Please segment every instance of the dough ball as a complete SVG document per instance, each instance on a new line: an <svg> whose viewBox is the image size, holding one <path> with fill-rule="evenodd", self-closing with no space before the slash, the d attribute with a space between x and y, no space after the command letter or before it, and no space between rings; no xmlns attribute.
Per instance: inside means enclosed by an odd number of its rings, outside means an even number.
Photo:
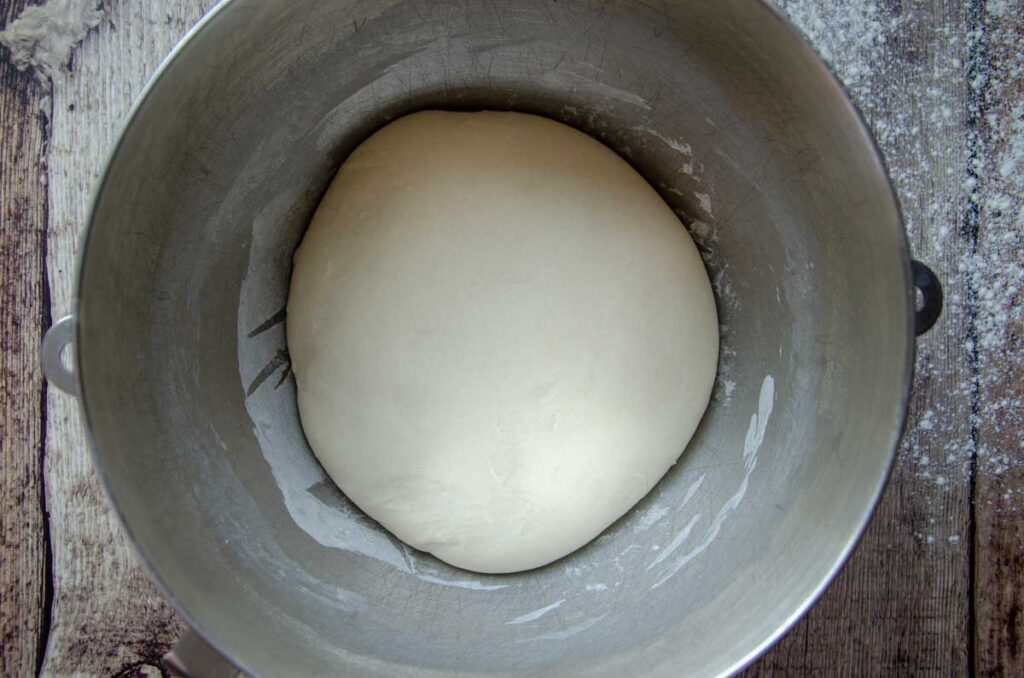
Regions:
<svg viewBox="0 0 1024 678"><path fill-rule="evenodd" d="M324 468L349 498L400 539L455 566L486 573L514 572L542 566L585 545L646 495L682 453L708 404L717 365L718 331L713 293L699 254L680 221L645 180L606 146L569 127L538 116L499 112L424 112L397 119L360 145L343 164L318 209L296 255L288 305L287 336L305 435Z"/></svg>

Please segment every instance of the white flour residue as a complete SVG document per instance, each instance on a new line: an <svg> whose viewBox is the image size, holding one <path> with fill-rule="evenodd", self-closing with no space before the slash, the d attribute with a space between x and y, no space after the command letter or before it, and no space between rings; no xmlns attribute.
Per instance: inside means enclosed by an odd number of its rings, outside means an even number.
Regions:
<svg viewBox="0 0 1024 678"><path fill-rule="evenodd" d="M648 126L638 126L633 129L662 144L679 154L677 172L696 178L692 148L690 144L678 139L667 136ZM662 185L661 188L667 192L682 197L686 197L684 192L672 185Z"/></svg>
<svg viewBox="0 0 1024 678"><path fill-rule="evenodd" d="M670 510L668 506L657 504L647 509L638 513L635 530L640 531L645 531L659 522L669 514Z"/></svg>
<svg viewBox="0 0 1024 678"><path fill-rule="evenodd" d="M580 633L592 627L608 616L608 613L588 619L580 623L562 630L554 632L542 634L529 638L520 639L509 643L505 643L505 646L510 646L539 641L556 640L564 640Z"/></svg>
<svg viewBox="0 0 1024 678"><path fill-rule="evenodd" d="M688 538L693 529L703 515L697 512L690 520L682 530L676 535L659 555L647 566L646 570L649 571L671 556Z"/></svg>
<svg viewBox="0 0 1024 678"><path fill-rule="evenodd" d="M262 418L268 402L285 396L285 392L294 393L294 387L290 385L271 392L269 388L258 391L246 399L246 407L252 420L254 433L291 517L301 529L323 546L354 552L385 562L405 572L412 573L409 565L391 540L385 535L362 523L359 515L339 507L331 506L319 500L311 491L319 485L330 481L308 451L301 432ZM244 350L240 344L240 354Z"/></svg>
<svg viewBox="0 0 1024 678"><path fill-rule="evenodd" d="M564 598L556 601L546 606L520 616L507 622L508 625L517 625L537 620L554 610L559 608L567 600Z"/></svg>
<svg viewBox="0 0 1024 678"><path fill-rule="evenodd" d="M649 102L637 94L567 70L549 70L542 75L540 79L542 83L558 88L566 87L572 90L582 90L599 97L616 100L625 103L647 110L651 109Z"/></svg>
<svg viewBox="0 0 1024 678"><path fill-rule="evenodd" d="M660 503L656 503L648 509L638 513L634 528L638 532L646 531L658 523L671 512L679 509L687 505L697 492L706 478L706 474L702 474L699 478L688 487L682 498L679 502L674 502L671 506Z"/></svg>
<svg viewBox="0 0 1024 678"><path fill-rule="evenodd" d="M415 575L420 580L444 586L460 588L471 590L484 591L491 591L503 589L508 587L508 585L500 584L490 585L471 580L447 580L431 575L422 573L417 571Z"/></svg>
<svg viewBox="0 0 1024 678"><path fill-rule="evenodd" d="M638 511L621 533L639 541L639 534L653 530L665 530L670 526L665 524L664 518L676 513L691 502L702 486L707 476L704 472L687 487L680 499L674 499L670 502L661 496L648 507ZM648 548L635 541L629 541L611 557L601 563L589 562L567 562L562 569L567 579L578 579L585 575L592 575L599 572L602 565L609 565L619 572L627 572L627 566L623 564L623 559L631 552ZM667 558L682 544L701 516L698 515L671 541L664 551L656 544L650 548L659 552L658 563ZM601 582L590 581L584 585L584 590L591 592L610 591L609 585ZM613 534L605 533L596 540L596 544L607 544L617 540Z"/></svg>
<svg viewBox="0 0 1024 678"><path fill-rule="evenodd" d="M774 380L770 375L765 377L759 396L758 407L758 412L752 415L749 423L744 445L743 455L747 469L751 468L756 461L756 454L763 441L768 420L773 409L774 399Z"/></svg>
<svg viewBox="0 0 1024 678"><path fill-rule="evenodd" d="M47 77L67 62L73 50L91 29L99 25L103 18L103 12L96 0L51 0L46 4L27 7L0 35L0 43L10 50L12 63L19 70L24 71L30 68L38 69L40 75Z"/></svg>
<svg viewBox="0 0 1024 678"><path fill-rule="evenodd" d="M722 400L724 404L729 404L736 387L735 382L729 379L725 379L721 379L722 393Z"/></svg>
<svg viewBox="0 0 1024 678"><path fill-rule="evenodd" d="M654 138L673 150L689 157L692 157L692 148L690 144L674 138L667 137L650 127L641 126L633 128L635 130L644 133ZM686 173L692 173L692 165L691 171Z"/></svg>
<svg viewBox="0 0 1024 678"><path fill-rule="evenodd" d="M705 551L718 535L724 523L739 505L746 494L751 476L756 466L758 451L764 440L768 422L774 405L775 393L775 384L772 376L768 375L763 380L759 395L757 412L752 415L744 442L743 455L745 470L743 479L736 493L726 501L706 530L698 545L671 563L659 579L650 587L652 590L664 584L688 563ZM660 564L686 541L696 521L692 521L651 564L648 569Z"/></svg>
<svg viewBox="0 0 1024 678"><path fill-rule="evenodd" d="M586 564L588 565L576 563L568 562L563 566L563 574L568 578L578 578L592 569L592 565ZM602 535L601 540L609 536L607 535Z"/></svg>
<svg viewBox="0 0 1024 678"><path fill-rule="evenodd" d="M855 3L823 3L818 0L775 0L774 4L778 5L796 25L811 37L814 46L824 59L834 66L846 86L852 90L856 91L871 84L874 60L885 51L880 47L899 25L900 19L886 14L876 0L865 0ZM843 36L840 41L829 36Z"/></svg>
<svg viewBox="0 0 1024 678"><path fill-rule="evenodd" d="M700 206L701 210L709 216L713 217L714 213L711 200L711 197L709 193L695 192L694 196L697 200Z"/></svg>
<svg viewBox="0 0 1024 678"><path fill-rule="evenodd" d="M702 485L706 477L706 473L700 476L694 483L692 483L685 493L681 501L676 506L677 509L687 505L695 495Z"/></svg>
<svg viewBox="0 0 1024 678"><path fill-rule="evenodd" d="M997 492L999 477L1024 470L1024 396L1017 384L1020 364L1024 364L1024 346L1019 337L1024 320L1024 263L1020 254L1024 247L1024 106L1019 93L1024 90L1024 51L1019 30L1024 1L987 4L983 28L976 37L973 76L969 81L973 96L969 103L971 113L982 121L967 136L970 165L964 186L970 206L967 221L975 231L973 246L963 254L957 273L960 278L952 287L964 293L952 300L954 311L968 318L967 350L973 370L957 386L955 396L970 404L969 423L974 435L965 440L956 460L964 476L968 476L972 459L978 472L992 479L992 490L983 500L1005 511L1024 511L1024 493L1011 482ZM943 401L936 410L936 426L957 426ZM937 483L937 477L953 474L940 463L920 471Z"/></svg>
<svg viewBox="0 0 1024 678"><path fill-rule="evenodd" d="M689 224L688 229L699 250L708 272L719 310L720 334L720 352L718 369L712 399L721 406L730 405L736 386L734 371L735 351L730 340L729 318L737 315L741 309L740 299L731 282L731 269L729 263L719 256L717 247L718 235L713 214L710 194L695 193L695 198L703 195L706 200L706 206L702 201L702 207L706 212L707 221L696 219L682 210L675 211L681 220Z"/></svg>

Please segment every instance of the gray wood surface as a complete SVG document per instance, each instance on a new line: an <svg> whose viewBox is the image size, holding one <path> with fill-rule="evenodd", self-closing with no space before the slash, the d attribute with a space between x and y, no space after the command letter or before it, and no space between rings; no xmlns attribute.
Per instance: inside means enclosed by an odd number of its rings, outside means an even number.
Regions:
<svg viewBox="0 0 1024 678"><path fill-rule="evenodd" d="M37 670L41 658L49 601L49 564L42 474L43 382L35 363L35 352L47 320L44 249L47 218L45 182L46 120L39 114L46 89L30 74L19 73L4 59L0 63L0 293L0 675L27 675ZM24 2L0 3L0 21L6 22L21 12Z"/></svg>
<svg viewBox="0 0 1024 678"><path fill-rule="evenodd" d="M1022 0L779 0L777 4L803 29L847 86L880 141L904 209L915 255L933 266L946 285L948 308L936 328L920 342L910 422L888 489L856 553L818 605L748 673L815 675L941 674L1024 675L1024 533L1024 447L1021 440L1021 303L1013 287L1022 273L1024 228L1022 164L1014 164L1014 143L1024 144ZM157 65L214 0L109 0L65 50L46 51L22 73L15 68L16 54L0 46L0 209L0 332L0 452L0 675L157 674L159 659L182 625L145 577L107 505L90 464L74 401L46 387L39 377L37 347L43 327L70 310L74 258L91 191L126 111ZM24 1L0 0L0 32L22 14ZM92 0L49 0L50 7L96 5Z"/></svg>
<svg viewBox="0 0 1024 678"><path fill-rule="evenodd" d="M1022 316L1024 285L1024 45L1024 6L1020 3L989 3L979 10L972 24L980 31L976 44L975 81L970 91L975 137L969 139L972 154L979 161L975 171L978 181L971 224L975 252L983 260L977 274L970 279L968 293L979 300L972 313L973 333L977 337L975 410L978 453L975 463L974 564L977 669L980 675L1024 675L1024 596L1021 579L1024 572L1024 467L1020 463L1024 425L1024 383L1019 375L1024 362L1024 322ZM988 301L991 292L997 303Z"/></svg>

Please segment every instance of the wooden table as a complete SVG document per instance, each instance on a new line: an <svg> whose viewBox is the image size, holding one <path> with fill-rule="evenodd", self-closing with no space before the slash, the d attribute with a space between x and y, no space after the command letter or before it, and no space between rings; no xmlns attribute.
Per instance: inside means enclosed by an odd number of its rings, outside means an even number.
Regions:
<svg viewBox="0 0 1024 678"><path fill-rule="evenodd" d="M918 342L917 375L907 434L885 496L858 550L820 602L750 673L875 675L879 674L1024 675L1024 447L1021 436L1024 393L1018 367L1023 356L1020 292L1024 287L1024 37L1023 0L781 0L777 3L806 32L848 87L875 132L889 163L916 256L932 265L945 283L948 306L936 329ZM157 65L214 0L103 0L52 0L40 10L26 10L27 0L0 0L0 126L3 135L0 177L0 323L0 526L0 675L59 674L158 675L158 661L183 626L147 580L111 513L92 469L74 401L43 383L37 360L42 331L71 308L73 262L93 185L129 106Z"/></svg>

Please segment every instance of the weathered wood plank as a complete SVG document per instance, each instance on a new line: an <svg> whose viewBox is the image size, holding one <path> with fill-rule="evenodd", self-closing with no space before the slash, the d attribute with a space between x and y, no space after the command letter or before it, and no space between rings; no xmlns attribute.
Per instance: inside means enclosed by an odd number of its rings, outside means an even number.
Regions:
<svg viewBox="0 0 1024 678"><path fill-rule="evenodd" d="M973 177L977 179L972 205L976 220L972 234L976 239L976 253L966 267L976 303L971 322L977 348L978 376L974 396L977 438L975 609L976 674L983 676L1024 676L1024 425L1024 299L1024 71L1024 1L979 3L971 20L976 32L972 45L972 114L969 143L976 162Z"/></svg>
<svg viewBox="0 0 1024 678"><path fill-rule="evenodd" d="M42 410L43 384L38 366L38 348L46 315L43 253L47 217L45 157L47 132L44 110L47 88L30 73L19 72L13 65L9 50L0 46L0 265L0 465L0 675L17 676L34 674L41 660L47 631L49 583L44 490L42 482ZM24 8L27 1L0 1L0 26L6 27Z"/></svg>
<svg viewBox="0 0 1024 678"><path fill-rule="evenodd" d="M968 674L969 557L971 409L968 401L949 397L973 378L971 355L961 346L968 333L962 292L966 284L958 266L971 245L956 229L966 208L967 147L964 132L967 109L967 53L964 3L958 0L786 0L778 3L805 32L842 79L868 121L886 157L903 208L914 253L937 271L951 298L940 324L918 342L917 373L907 430L888 488L855 554L819 602L796 628L751 669L751 674L876 675L893 672L956 675Z"/></svg>
<svg viewBox="0 0 1024 678"><path fill-rule="evenodd" d="M179 620L148 579L117 522L96 477L81 429L75 401L55 392L48 397L46 479L50 494L61 499L51 504L51 534L53 541L54 596L53 619L44 671L48 675L112 675L155 664L183 629ZM103 4L103 18L67 60L52 70L53 100L49 162L51 176L47 262L54 318L71 311L74 264L92 190L132 101L180 37L202 16L212 0L191 0L163 3L116 0Z"/></svg>

